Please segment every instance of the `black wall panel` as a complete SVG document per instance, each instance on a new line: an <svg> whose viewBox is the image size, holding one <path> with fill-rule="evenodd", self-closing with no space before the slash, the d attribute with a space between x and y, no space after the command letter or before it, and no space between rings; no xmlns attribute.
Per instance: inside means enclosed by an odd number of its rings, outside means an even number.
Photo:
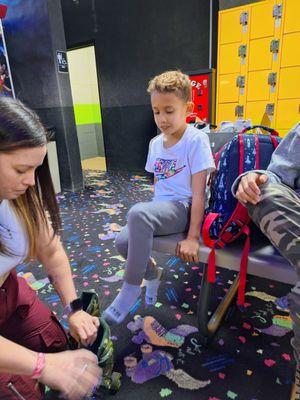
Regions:
<svg viewBox="0 0 300 400"><path fill-rule="evenodd" d="M56 58L56 50L66 50L64 31L60 0L1 0L1 3L8 5L8 12L3 22L10 63L16 96L38 112L43 122L47 125L54 126L56 130L56 139L61 185L62 189L71 190L82 189L83 181L78 142L73 109L69 78L68 74L58 73Z"/></svg>
<svg viewBox="0 0 300 400"><path fill-rule="evenodd" d="M140 170L144 168L149 140L153 137L156 131L151 112L149 97L146 92L147 83L151 77L167 69L179 69L189 71L209 67L210 11L210 0L164 0L159 2L155 0L61 0L64 22L67 47L74 48L90 43L95 43L95 50L101 101L104 140L108 169L113 170ZM215 54L213 50L213 63L215 60Z"/></svg>

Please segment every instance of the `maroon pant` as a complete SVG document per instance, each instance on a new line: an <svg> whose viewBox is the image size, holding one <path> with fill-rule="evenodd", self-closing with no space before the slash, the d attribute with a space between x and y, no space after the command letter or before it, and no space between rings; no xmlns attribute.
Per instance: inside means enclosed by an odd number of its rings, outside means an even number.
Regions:
<svg viewBox="0 0 300 400"><path fill-rule="evenodd" d="M48 353L61 351L66 349L67 345L67 337L62 327L53 313L37 297L36 293L26 282L23 278L17 277L16 272L13 270L0 289L0 335L14 342L34 351ZM4 374L0 374L0 400L16 400L20 398L9 389L8 385L11 383L26 400L35 400L43 398L44 388L40 385L36 387L36 381L26 376L21 376Z"/></svg>

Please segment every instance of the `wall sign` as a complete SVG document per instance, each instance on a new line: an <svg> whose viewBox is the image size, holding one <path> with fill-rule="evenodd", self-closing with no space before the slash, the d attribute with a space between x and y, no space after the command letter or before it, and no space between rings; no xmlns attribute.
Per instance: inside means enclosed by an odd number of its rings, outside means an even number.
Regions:
<svg viewBox="0 0 300 400"><path fill-rule="evenodd" d="M67 54L65 51L61 51L57 50L56 52L58 68L58 72L63 73L68 73L68 67Z"/></svg>

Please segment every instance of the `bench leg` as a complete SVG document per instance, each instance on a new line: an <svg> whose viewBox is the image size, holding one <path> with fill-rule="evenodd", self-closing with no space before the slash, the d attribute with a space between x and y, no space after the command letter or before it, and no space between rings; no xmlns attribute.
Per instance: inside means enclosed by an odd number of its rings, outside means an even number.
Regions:
<svg viewBox="0 0 300 400"><path fill-rule="evenodd" d="M214 284L209 283L207 280L207 264L204 264L204 266L200 293L198 302L197 313L198 326L200 335L203 340L203 342L207 342L208 339L213 336L219 327L223 318L231 304L236 294L238 289L239 279L239 273L221 301L213 315L209 318L208 313L208 309Z"/></svg>

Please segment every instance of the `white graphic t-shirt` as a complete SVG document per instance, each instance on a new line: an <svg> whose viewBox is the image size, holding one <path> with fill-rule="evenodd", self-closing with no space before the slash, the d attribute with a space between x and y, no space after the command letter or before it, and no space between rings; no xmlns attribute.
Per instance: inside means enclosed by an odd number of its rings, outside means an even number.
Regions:
<svg viewBox="0 0 300 400"><path fill-rule="evenodd" d="M149 150L145 169L149 172L154 173L156 179L154 201L171 200L191 200L192 196L192 175L198 172L205 170L209 172L215 169L215 166L207 134L196 128L188 125L181 139L173 146L168 148L164 148L163 141L164 134L161 134L152 139L149 145Z"/></svg>
<svg viewBox="0 0 300 400"><path fill-rule="evenodd" d="M21 264L27 256L28 250L28 242L26 230L23 227L16 213L13 209L8 200L2 200L0 204L0 234L2 243L6 248L10 254L0 254L0 280L3 275L7 273L19 264Z"/></svg>

